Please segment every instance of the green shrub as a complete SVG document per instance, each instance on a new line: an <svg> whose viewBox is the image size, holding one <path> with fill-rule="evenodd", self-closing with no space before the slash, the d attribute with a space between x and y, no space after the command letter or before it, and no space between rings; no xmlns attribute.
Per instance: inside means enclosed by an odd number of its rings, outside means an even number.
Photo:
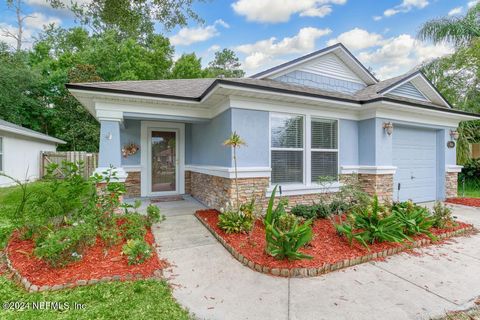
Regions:
<svg viewBox="0 0 480 320"><path fill-rule="evenodd" d="M160 213L160 209L158 206L150 204L147 208L147 216L146 220L147 226L151 227L154 223L157 223L162 221L166 218Z"/></svg>
<svg viewBox="0 0 480 320"><path fill-rule="evenodd" d="M434 220L431 216L428 210L424 207L419 206L410 201L396 203L392 205L392 214L397 217L398 221L402 223L404 235L411 236L422 234L425 234L433 240L436 239L430 231L430 229L434 224Z"/></svg>
<svg viewBox="0 0 480 320"><path fill-rule="evenodd" d="M146 234L146 218L141 215L137 213L127 213L120 218L124 220L124 222L120 227L123 237L128 240L143 240Z"/></svg>
<svg viewBox="0 0 480 320"><path fill-rule="evenodd" d="M250 202L246 203L240 205L239 209L240 213L241 211L246 218L252 220L252 221L255 220L255 212L256 208L255 207L255 198L252 198L252 199Z"/></svg>
<svg viewBox="0 0 480 320"><path fill-rule="evenodd" d="M270 198L264 220L267 247L266 245L266 252L274 257L278 259L287 259L291 260L304 259L311 259L311 256L298 252L299 249L309 243L313 237L313 232L311 226L313 220L308 220L304 223L300 224L295 216L287 214L284 207L284 204L281 200L275 209L273 207L277 187L275 187Z"/></svg>
<svg viewBox="0 0 480 320"><path fill-rule="evenodd" d="M331 207L329 204L325 203L321 202L323 203L314 204L313 209L316 213L316 217L320 219L324 219L329 217L332 213Z"/></svg>
<svg viewBox="0 0 480 320"><path fill-rule="evenodd" d="M128 257L128 262L130 265L135 264L139 264L144 262L152 256L153 250L152 248L146 241L138 239L130 239L122 248L122 253Z"/></svg>
<svg viewBox="0 0 480 320"><path fill-rule="evenodd" d="M291 213L296 216L299 217L306 219L313 219L317 218L317 214L316 209L314 206L303 205L299 204L301 205L297 205L291 209Z"/></svg>
<svg viewBox="0 0 480 320"><path fill-rule="evenodd" d="M250 217L246 215L241 211L227 211L219 214L219 219L218 226L224 231L228 234L235 233L245 233L251 230L253 227L254 220Z"/></svg>
<svg viewBox="0 0 480 320"><path fill-rule="evenodd" d="M438 228L446 228L457 225L456 224L454 218L452 215L452 210L440 202L436 202L433 208L433 226L437 227Z"/></svg>
<svg viewBox="0 0 480 320"><path fill-rule="evenodd" d="M351 214L347 217L347 221L336 225L335 226L338 233L345 236L351 245L353 238L368 248L368 244L372 244L375 242L400 242L407 238L403 231L403 225L396 216L390 213L387 207L379 204L377 195L375 196L372 202L367 206L363 208L357 208L353 210Z"/></svg>
<svg viewBox="0 0 480 320"><path fill-rule="evenodd" d="M121 231L119 227L115 225L101 228L98 230L98 234L102 240L103 240L107 247L111 247L111 246L119 244L122 240Z"/></svg>
<svg viewBox="0 0 480 320"><path fill-rule="evenodd" d="M347 201L340 199L335 199L330 203L329 208L329 215L334 214L342 214L347 212L352 208L352 204L347 202ZM327 218L328 216L324 217Z"/></svg>
<svg viewBox="0 0 480 320"><path fill-rule="evenodd" d="M94 244L96 239L96 234L95 225L88 223L83 223L79 222L72 225L48 232L42 237L37 240L36 247L34 250L34 254L39 258L45 261L54 267L61 267L66 265L71 262L78 260L82 258L82 253L85 248Z"/></svg>

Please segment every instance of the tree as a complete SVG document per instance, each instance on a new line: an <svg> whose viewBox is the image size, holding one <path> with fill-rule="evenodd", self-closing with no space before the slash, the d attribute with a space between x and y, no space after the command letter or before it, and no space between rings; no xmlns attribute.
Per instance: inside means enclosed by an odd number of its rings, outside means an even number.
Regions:
<svg viewBox="0 0 480 320"><path fill-rule="evenodd" d="M479 25L480 4L477 4L469 9L466 15L462 17L447 17L431 20L423 24L417 36L422 40L431 40L435 43L444 42L444 41L452 43L458 47L463 46L469 46L472 42L474 40L480 37L480 23Z"/></svg>
<svg viewBox="0 0 480 320"><path fill-rule="evenodd" d="M222 76L228 78L240 78L244 76L245 72L241 68L241 64L239 60L234 51L226 48L222 50L217 52L216 51L214 60L209 63L208 73L210 77L217 77Z"/></svg>
<svg viewBox="0 0 480 320"><path fill-rule="evenodd" d="M6 27L2 28L2 32L6 37L13 38L16 42L16 51L20 51L22 49L23 41L24 23L27 18L31 18L31 16L25 14L22 8L24 1L22 0L7 0L6 2L8 8L14 10L16 18L17 27L17 31L13 32Z"/></svg>
<svg viewBox="0 0 480 320"><path fill-rule="evenodd" d="M167 31L172 29L177 26L186 26L189 19L199 22L204 22L193 9L193 5L197 2L205 2L205 0L98 0L94 1L81 1L83 2L72 1L72 5L68 7L79 19L82 24L89 26L97 35L108 30L115 30L124 36L133 37L142 37L149 34L153 34L155 23L160 23ZM48 0L54 8L66 8L65 2L60 0Z"/></svg>
<svg viewBox="0 0 480 320"><path fill-rule="evenodd" d="M196 57L195 52L190 54L184 54L176 61L172 71L171 77L174 79L187 79L202 78L204 74L201 64L201 58Z"/></svg>
<svg viewBox="0 0 480 320"><path fill-rule="evenodd" d="M241 147L242 146L246 146L246 144L244 140L235 132L233 132L229 138L229 139L225 140L223 144L226 146L233 148L233 158L234 162L235 178L236 193L237 203L237 208L239 211L240 207L240 203L239 192L238 182L237 161L237 157L236 152L237 148Z"/></svg>

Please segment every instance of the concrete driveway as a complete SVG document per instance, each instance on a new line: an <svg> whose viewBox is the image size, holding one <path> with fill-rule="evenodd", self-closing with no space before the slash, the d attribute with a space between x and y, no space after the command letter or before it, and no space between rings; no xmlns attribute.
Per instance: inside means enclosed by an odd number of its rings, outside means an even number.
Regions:
<svg viewBox="0 0 480 320"><path fill-rule="evenodd" d="M389 258L385 261L368 263L313 278L293 279L279 278L258 273L240 264L211 235L192 214L204 206L192 200L158 204L168 219L154 228L160 256L169 260L173 266L164 273L174 289L175 298L200 319L391 319L425 319L443 314L447 311L465 309L473 306L476 297L480 296L480 235L458 238L452 242L416 251L421 255L401 254ZM480 209L454 206L455 215L464 221L480 226Z"/></svg>

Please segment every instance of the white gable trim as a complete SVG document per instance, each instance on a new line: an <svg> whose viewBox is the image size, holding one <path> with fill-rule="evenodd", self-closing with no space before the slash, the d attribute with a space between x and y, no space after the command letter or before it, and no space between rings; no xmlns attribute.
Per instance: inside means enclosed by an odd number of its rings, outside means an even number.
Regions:
<svg viewBox="0 0 480 320"><path fill-rule="evenodd" d="M267 72L262 72L252 76L252 78L259 79L272 78L280 76L295 70L300 70L299 66L310 64L315 60L330 53L334 54L353 72L362 80L362 82L368 85L377 83L379 81L373 77L359 61L353 58L350 52L341 44L337 44L311 55L304 58L299 58L298 61L290 63L288 62L283 65L285 66L273 67ZM355 66L357 70L353 70Z"/></svg>
<svg viewBox="0 0 480 320"><path fill-rule="evenodd" d="M445 100L431 84L427 78L419 71L409 76L390 87L388 87L378 92L380 94L385 95L391 92L397 88L409 82L416 87L418 91L430 101L437 104L442 105L446 107L451 108L450 104ZM428 90L422 90L419 86L420 82Z"/></svg>

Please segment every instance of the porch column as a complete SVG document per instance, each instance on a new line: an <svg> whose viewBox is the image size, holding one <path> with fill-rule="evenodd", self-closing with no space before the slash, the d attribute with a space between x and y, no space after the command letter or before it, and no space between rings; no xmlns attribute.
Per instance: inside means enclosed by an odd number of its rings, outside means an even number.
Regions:
<svg viewBox="0 0 480 320"><path fill-rule="evenodd" d="M103 118L99 117L100 127L99 157L98 167L95 173L101 173L113 166L115 169L116 175L119 179L119 182L124 182L127 176L127 175L122 166L122 161L120 137L120 128L122 124L123 118L118 117L116 118L108 117L110 118Z"/></svg>

